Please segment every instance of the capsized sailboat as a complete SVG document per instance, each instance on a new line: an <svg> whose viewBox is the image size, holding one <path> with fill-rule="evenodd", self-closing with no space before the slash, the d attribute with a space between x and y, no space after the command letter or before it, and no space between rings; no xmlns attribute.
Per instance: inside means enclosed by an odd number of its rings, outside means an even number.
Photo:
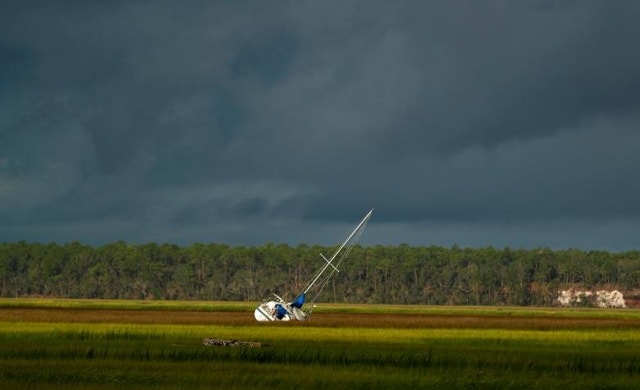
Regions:
<svg viewBox="0 0 640 390"><path fill-rule="evenodd" d="M339 271L338 267L359 239L373 213L373 209L371 209L354 229L346 238L336 250L331 257L327 258L321 253L320 255L325 262L321 268L317 271L311 281L297 296L293 301L289 302L286 301L274 293L266 299L255 309L254 314L255 319L262 322L273 321L305 320L309 318L315 306L315 302L323 289L334 274ZM302 309L305 304L308 309Z"/></svg>

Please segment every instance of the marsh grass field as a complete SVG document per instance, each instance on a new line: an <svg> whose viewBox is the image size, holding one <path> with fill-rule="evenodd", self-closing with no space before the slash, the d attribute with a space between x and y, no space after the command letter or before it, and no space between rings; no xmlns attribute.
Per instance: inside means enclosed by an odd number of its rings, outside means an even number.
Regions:
<svg viewBox="0 0 640 390"><path fill-rule="evenodd" d="M321 304L308 322L258 323L253 318L254 303L170 301L0 299L0 389L106 389L279 388L328 389L419 388L607 389L636 388L640 385L640 312L632 310L514 308L510 307L459 307ZM204 337L259 342L261 347L206 347L201 344Z"/></svg>

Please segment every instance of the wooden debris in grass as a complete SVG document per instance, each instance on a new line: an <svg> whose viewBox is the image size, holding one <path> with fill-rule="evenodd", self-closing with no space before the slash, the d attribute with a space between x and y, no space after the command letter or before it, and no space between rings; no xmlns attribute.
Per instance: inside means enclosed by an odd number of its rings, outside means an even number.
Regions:
<svg viewBox="0 0 640 390"><path fill-rule="evenodd" d="M203 346L210 346L233 347L237 346L254 347L260 347L263 345L259 342L255 342L236 340L220 339L214 338L203 338Z"/></svg>

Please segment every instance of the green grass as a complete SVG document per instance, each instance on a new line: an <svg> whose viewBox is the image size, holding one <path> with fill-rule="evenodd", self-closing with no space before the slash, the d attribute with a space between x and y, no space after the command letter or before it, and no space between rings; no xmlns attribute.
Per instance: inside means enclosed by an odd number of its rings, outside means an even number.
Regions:
<svg viewBox="0 0 640 390"><path fill-rule="evenodd" d="M184 311L231 312L242 312L255 309L256 303L250 302L195 301L174 301L152 300L126 300L104 299L61 299L39 298L0 298L0 307L13 308L41 308L74 309L89 309L94 310L101 309L116 310L114 309L127 310L151 310Z"/></svg>
<svg viewBox="0 0 640 390"><path fill-rule="evenodd" d="M620 325L638 319L636 311L568 311L539 315L537 310L513 308L427 308L372 306L368 313L365 306L354 306L346 325L326 327L320 314L309 323L266 324L249 321L234 325L219 323L221 316L246 306L246 316L251 318L254 304L234 303L213 313L205 309L199 323L180 324L186 306L195 311L209 303L157 303L159 307L150 307L134 301L67 301L28 300L7 305L5 301L0 302L0 389L123 389L262 388L267 387L317 389L432 388L550 388L579 389L635 388L640 380L640 333L633 327ZM403 327L403 320L430 313L437 315L454 315L461 326L443 327ZM517 326L483 327L462 326L467 316L501 316L512 318ZM235 347L202 347L201 340L207 337L262 342L262 348ZM8 308L28 311L45 307L38 322L2 318L2 311ZM366 313L398 315L398 326L385 328L372 326ZM59 312L73 316L74 310L86 311L85 316L96 311L95 319L89 322L60 321ZM558 316L575 318L571 327L537 329L541 320L556 324ZM167 323L136 323L130 319L161 311ZM135 311L137 316L114 321L104 314L111 309ZM592 321L601 322L603 314L608 320L598 327L589 326ZM338 307L330 305L322 309L328 312ZM57 320L48 322L47 315Z"/></svg>

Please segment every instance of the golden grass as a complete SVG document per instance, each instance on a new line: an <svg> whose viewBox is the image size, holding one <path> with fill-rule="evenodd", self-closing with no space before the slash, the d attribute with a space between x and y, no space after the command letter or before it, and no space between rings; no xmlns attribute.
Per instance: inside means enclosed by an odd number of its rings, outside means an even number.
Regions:
<svg viewBox="0 0 640 390"><path fill-rule="evenodd" d="M634 388L640 375L640 364L636 358L640 353L640 314L632 310L589 310L371 305L320 305L308 322L258 323L252 317L256 303L38 300L0 300L0 388L105 388L209 388L215 385L227 388L276 387L330 388L417 387L447 387L538 388L561 387L568 389L588 385L592 387ZM260 342L264 348L216 348L201 346L202 339L208 337Z"/></svg>
<svg viewBox="0 0 640 390"><path fill-rule="evenodd" d="M82 323L176 324L195 325L260 326L279 326L383 328L457 328L480 329L484 328L548 330L563 329L640 329L640 311L629 309L608 310L598 309L531 308L509 307L459 307L380 305L352 305L322 304L314 313L309 321L272 324L257 324L252 315L257 303L249 302L158 301L95 300L1 299L0 304L0 321Z"/></svg>

